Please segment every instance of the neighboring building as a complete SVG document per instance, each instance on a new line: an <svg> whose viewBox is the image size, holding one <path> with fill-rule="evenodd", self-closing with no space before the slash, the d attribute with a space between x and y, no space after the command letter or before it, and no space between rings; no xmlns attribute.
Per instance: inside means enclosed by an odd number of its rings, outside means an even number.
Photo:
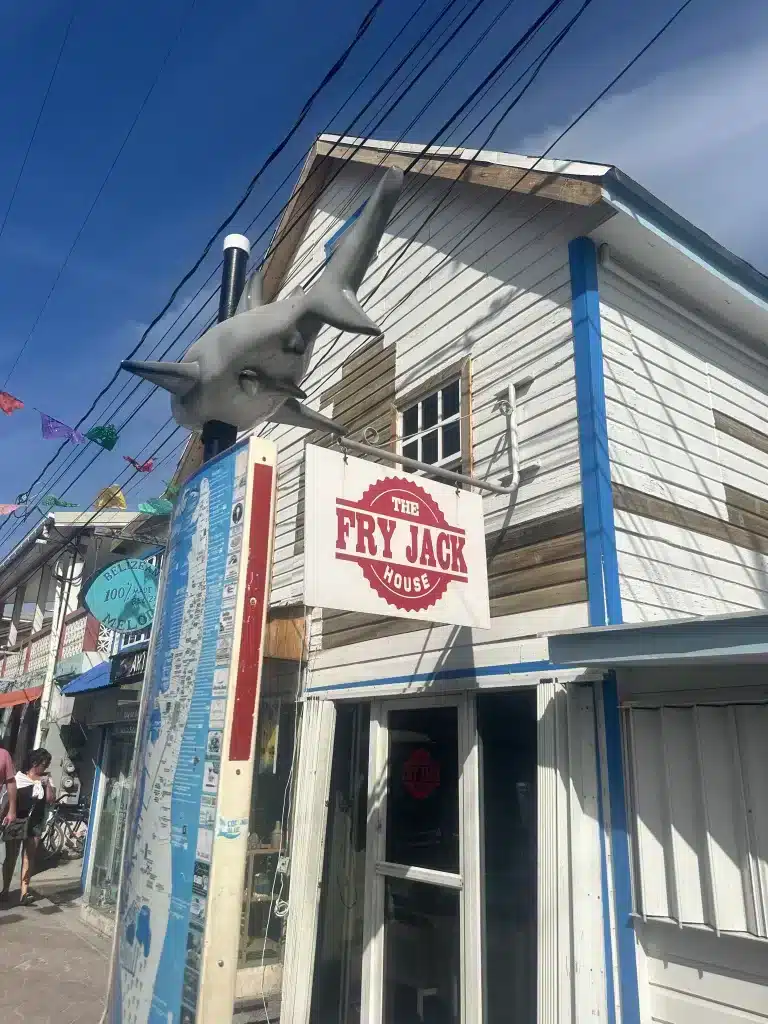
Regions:
<svg viewBox="0 0 768 1024"><path fill-rule="evenodd" d="M96 766L91 798L91 810L82 872L83 892L81 915L87 923L106 934L112 934L122 862L123 843L133 776L132 765L139 715L139 710L151 632L150 628L133 633L114 633L110 659L64 686L65 695L73 699L72 717L87 735ZM145 560L161 568L163 553L156 549L142 554Z"/></svg>
<svg viewBox="0 0 768 1024"><path fill-rule="evenodd" d="M386 334L372 341L324 330L304 386L314 407L342 422L352 435L482 478L509 473L509 437L499 404L516 385L522 478L516 499L484 494L492 626L485 632L303 607L304 444L329 441L282 425L261 427L281 452L270 629L287 621L298 640L289 659L265 663L261 719L279 723L276 756L255 779L252 860L249 868L239 996L264 999L283 1024L508 1021L567 1022L768 1020L768 802L764 791L768 689L754 661L765 661L768 605L768 348L768 281L611 166L437 148L414 162L419 146L323 137L313 147L264 274L267 301L316 273L386 165L406 168L406 191L361 292L362 303ZM439 766L439 783L426 800L407 792L400 769L419 739ZM736 619L683 627L668 620L727 613Z"/></svg>
<svg viewBox="0 0 768 1024"><path fill-rule="evenodd" d="M97 513L50 513L0 562L0 600L4 606L0 626L0 678L5 681L6 692L0 699L6 707L16 708L11 717L18 718L27 704L26 719L37 718L34 729L27 729L27 742L48 747L53 757L51 773L55 785L60 785L63 767L83 741L78 729L70 729L71 700L62 696L58 685L77 676L109 657L113 635L99 626L80 601L81 585L97 570L117 558L114 549L125 543L124 532L137 513L110 509ZM87 793L93 780L93 768L88 758L77 756L77 781ZM11 751L20 759L20 750Z"/></svg>
<svg viewBox="0 0 768 1024"><path fill-rule="evenodd" d="M17 762L32 745L45 745L53 755L51 776L61 795L66 765L74 765L74 785L66 802L90 802L90 815L83 867L84 898L82 913L87 921L107 932L111 931L118 884L133 751L149 633L121 634L103 627L83 605L81 596L88 579L108 565L127 556L143 556L159 565L162 555L157 545L165 543L169 519L110 509L97 513L58 513L45 518L0 564L0 596L10 613L3 623L9 644L1 656L7 693L0 694L0 707L6 706L5 739Z"/></svg>

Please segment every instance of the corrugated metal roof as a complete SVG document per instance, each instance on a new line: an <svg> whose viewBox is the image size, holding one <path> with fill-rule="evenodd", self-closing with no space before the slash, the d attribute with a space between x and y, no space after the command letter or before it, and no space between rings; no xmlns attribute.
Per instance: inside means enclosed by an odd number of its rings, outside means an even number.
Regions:
<svg viewBox="0 0 768 1024"><path fill-rule="evenodd" d="M73 696L77 694L104 688L111 685L110 674L110 662L106 661L95 666L77 677L61 689L65 696Z"/></svg>

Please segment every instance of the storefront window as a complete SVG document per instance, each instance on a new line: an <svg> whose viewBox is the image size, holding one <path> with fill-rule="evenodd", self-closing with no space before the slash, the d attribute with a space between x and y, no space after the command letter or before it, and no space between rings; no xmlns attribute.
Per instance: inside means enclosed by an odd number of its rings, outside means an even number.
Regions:
<svg viewBox="0 0 768 1024"><path fill-rule="evenodd" d="M270 680L266 678L259 703L257 743L254 771L250 829L241 929L239 967L261 971L257 979L251 974L249 994L266 1000L270 1013L278 1010L282 983L286 919L284 912L289 882L287 871L290 838L288 826L293 779L291 769L294 756L297 706L292 697L270 694Z"/></svg>
<svg viewBox="0 0 768 1024"><path fill-rule="evenodd" d="M328 811L324 866L317 937L310 1024L361 1024L361 991L368 770L369 704L338 705Z"/></svg>
<svg viewBox="0 0 768 1024"><path fill-rule="evenodd" d="M535 692L525 691L487 694L478 697L478 728L482 750L485 916L485 980L487 1024L498 1024L509 1021L512 1006L516 1024L536 1024L537 922L537 805L536 784L537 764Z"/></svg>
<svg viewBox="0 0 768 1024"><path fill-rule="evenodd" d="M130 795L130 774L136 729L134 725L125 727L117 726L111 730L107 740L106 754L102 778L104 792L94 852L89 897L90 904L104 913L114 914L117 900L125 825Z"/></svg>

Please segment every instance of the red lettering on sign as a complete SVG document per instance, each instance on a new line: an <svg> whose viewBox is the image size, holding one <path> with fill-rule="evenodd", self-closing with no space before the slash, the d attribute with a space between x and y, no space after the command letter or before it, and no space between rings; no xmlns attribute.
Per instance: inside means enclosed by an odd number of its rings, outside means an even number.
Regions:
<svg viewBox="0 0 768 1024"><path fill-rule="evenodd" d="M385 477L369 487L358 502L337 498L336 558L357 562L373 590L388 604L406 611L423 611L435 605L444 595L451 582L468 583L468 571L464 553L466 538L464 530L450 525L436 500L414 481Z"/></svg>

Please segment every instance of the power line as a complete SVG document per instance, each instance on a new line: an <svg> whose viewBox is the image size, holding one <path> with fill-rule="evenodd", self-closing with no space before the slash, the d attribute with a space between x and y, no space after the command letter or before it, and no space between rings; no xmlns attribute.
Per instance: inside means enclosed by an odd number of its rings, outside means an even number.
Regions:
<svg viewBox="0 0 768 1024"><path fill-rule="evenodd" d="M622 68L590 103L568 125L554 140L534 162L499 198L487 212L478 221L474 223L459 242L460 247L498 207L560 142L600 101L645 54L671 26L693 0L684 0L646 45L630 60ZM459 250L455 245L439 262L419 284L423 284L439 270ZM314 383L312 388L308 390L308 398L316 393L335 371L335 367L320 380ZM312 370L314 373L331 353L341 335L339 334ZM396 306L386 312L383 322L406 300L407 296L400 299ZM363 302L369 299L382 282L384 278L363 298ZM395 259L411 243L410 239L394 255ZM506 240L518 229L514 229L502 241ZM455 277L450 283L455 284ZM494 131L499 127L496 123ZM273 424L269 429L275 429Z"/></svg>
<svg viewBox="0 0 768 1024"><path fill-rule="evenodd" d="M125 358L130 358L137 352L151 331L169 310L181 290L203 263L218 236L230 224L252 193L253 189L263 173L285 148L305 119L316 98L341 70L355 46L360 42L367 32L383 0L376 0L361 22L354 37L305 102L297 119L290 130L267 157L230 213L211 236L192 268L184 275L174 288L169 299L143 332L139 340ZM121 371L119 366L108 382L98 393L87 410L75 424L75 428L80 427L117 379ZM63 450L68 442L64 442L59 448L27 490L31 491Z"/></svg>
<svg viewBox="0 0 768 1024"><path fill-rule="evenodd" d="M532 36L551 15L552 13L565 0L555 0L545 12L534 24L522 38L522 44L520 41L511 48L512 56L522 48L523 44L524 45L529 41ZM510 58L509 53L506 58L501 62L497 66L492 73L485 78L478 89L475 90L470 98L471 99L475 97L483 87L487 86L487 84L493 80L494 76L499 73L499 68L508 63ZM472 49L476 48L476 47L494 26L498 20L498 16L485 31ZM465 55L454 70L449 78L453 76L459 68L460 68L467 58L466 53ZM466 16L465 18L452 35L451 38L455 37L455 36L461 28L463 28L467 21ZM98 453L85 468L87 469L95 460L99 453ZM438 52L433 59L434 60L445 47L446 43L441 48ZM471 13L474 13L479 5L476 3ZM334 177L338 175L343 168L340 168L336 173ZM441 90L438 90L435 96L438 95ZM465 103L460 110L467 106ZM412 81L408 87L412 86L413 82ZM429 147L429 142L425 148L425 149ZM591 2L591 0L587 0L587 3ZM453 118L449 120L452 120L455 118L455 114ZM420 116L421 111L417 116ZM482 123L483 118L479 123ZM507 8L510 6L507 4ZM411 51L413 53L413 47ZM400 65L402 67L402 61ZM136 385L137 388L140 385ZM449 38L448 42L451 40ZM425 108L424 106L422 112ZM414 160L412 164L416 161ZM357 148L359 149L359 145ZM428 106L429 104L425 105ZM136 390L136 388L133 389Z"/></svg>
<svg viewBox="0 0 768 1024"><path fill-rule="evenodd" d="M0 226L0 237L2 237L21 182L34 141L53 86L76 14L76 2L73 0L72 9L43 98L42 102L37 115L15 183Z"/></svg>
<svg viewBox="0 0 768 1024"><path fill-rule="evenodd" d="M444 7L440 13L437 17L431 24L417 41L416 44L413 45L409 51L409 53L406 57L412 54L425 39L429 34L435 26L445 15L450 8L456 1L457 0L449 0L449 1ZM53 464L64 449L66 445L66 441L65 443L61 445L53 457L43 468L43 469L38 476L29 489L30 490L36 485L48 469ZM402 100L413 85L415 83L412 81L403 91L398 99L395 104L391 104L389 108L388 107L388 112L392 110L399 102L403 101ZM92 411L95 406L98 402L101 396L97 396L97 398L92 405L90 410L79 420L77 426L79 426L88 415L90 411ZM104 389L102 389L101 395L105 394L106 392L117 377L117 374L115 374L110 382L106 385ZM438 53L433 56L428 63L432 64L440 54L445 47L443 46L438 52ZM202 307L192 318L189 322L188 321L187 327L191 325L191 324L195 318L202 310ZM135 385L131 394L135 392L137 389L144 382L140 382ZM82 453L83 452L76 454L69 464L70 466ZM360 112L358 112L358 113L353 120L352 125L354 125L357 120L358 120L360 116ZM370 99L363 108L363 110L366 110L370 105L372 101ZM196 294L197 296L200 292L204 287L206 282L204 282L204 284L199 288L197 293ZM260 238L265 234L269 227L269 224L266 229L261 233ZM374 95L373 99L375 99L375 96L382 91L380 87ZM412 15L404 27L405 28L409 24L413 17ZM146 336L152 325L150 325L150 327L144 333L143 337L147 337ZM396 34L398 35L394 38L398 38L404 29L402 29ZM163 313L161 313L158 318L156 318L154 322L156 323L158 319L162 318ZM401 61L397 68L399 68L403 66L404 61ZM334 178L341 172L341 168L335 173ZM187 307L189 306L196 296L193 296L193 297L187 305ZM273 193L272 197L268 200L266 206L269 203L276 193ZM168 351L171 346L170 345L162 355L167 354ZM345 106L348 101L347 99L340 109L341 109ZM353 96L355 91L356 92L359 87L359 84L353 92L352 94ZM181 315L180 313L177 317L175 322L177 322ZM276 246L272 248L271 252L274 252L276 248ZM214 296L212 295L213 296L209 296L209 298L204 305ZM60 479L61 473L57 476L56 480ZM210 280L213 275L212 273L207 280ZM287 208L288 203L286 203L283 209ZM99 451L97 454L101 454L102 449L99 449ZM137 345L136 348L134 348L133 352L135 352L138 347ZM2 528L4 524L0 525L0 530L2 530ZM455 32L451 38L455 37L456 33ZM176 340L178 340L180 336L178 334ZM95 460L90 460L92 462L88 464L90 465ZM289 203L293 197L293 196L289 199ZM391 45L391 44L386 48L389 49ZM163 336L167 336L168 331L166 331L166 335ZM302 216L301 212L298 217ZM274 221L277 218L273 218L273 223ZM141 340L140 339L139 344L140 345L141 344ZM49 483L48 487L52 486ZM381 119L380 117L379 122L380 124ZM252 224L255 222L253 221L250 223ZM264 258L265 260L266 258L266 254ZM166 311L168 307L166 305ZM185 328L182 330L186 330L186 326ZM263 206L262 210L265 208ZM137 410L138 412L138 406L137 408L136 412ZM331 148L335 148L335 146ZM263 264L264 260L262 260ZM351 156L350 158L347 159L351 159ZM169 304L167 305L170 305L170 301ZM171 343L174 344L175 342ZM259 216L258 214L257 217ZM254 220L256 219L255 217ZM183 314L183 309L182 312ZM65 469L66 471L66 466Z"/></svg>
<svg viewBox="0 0 768 1024"><path fill-rule="evenodd" d="M72 255L111 177L113 172L168 64L173 53L183 34L185 26L195 6L196 0L191 0L182 14L178 30L160 65L159 70L143 98L133 119L107 171L62 263L57 272L52 285L26 336L4 381L3 390L7 387L9 381L34 334L43 316Z"/></svg>

